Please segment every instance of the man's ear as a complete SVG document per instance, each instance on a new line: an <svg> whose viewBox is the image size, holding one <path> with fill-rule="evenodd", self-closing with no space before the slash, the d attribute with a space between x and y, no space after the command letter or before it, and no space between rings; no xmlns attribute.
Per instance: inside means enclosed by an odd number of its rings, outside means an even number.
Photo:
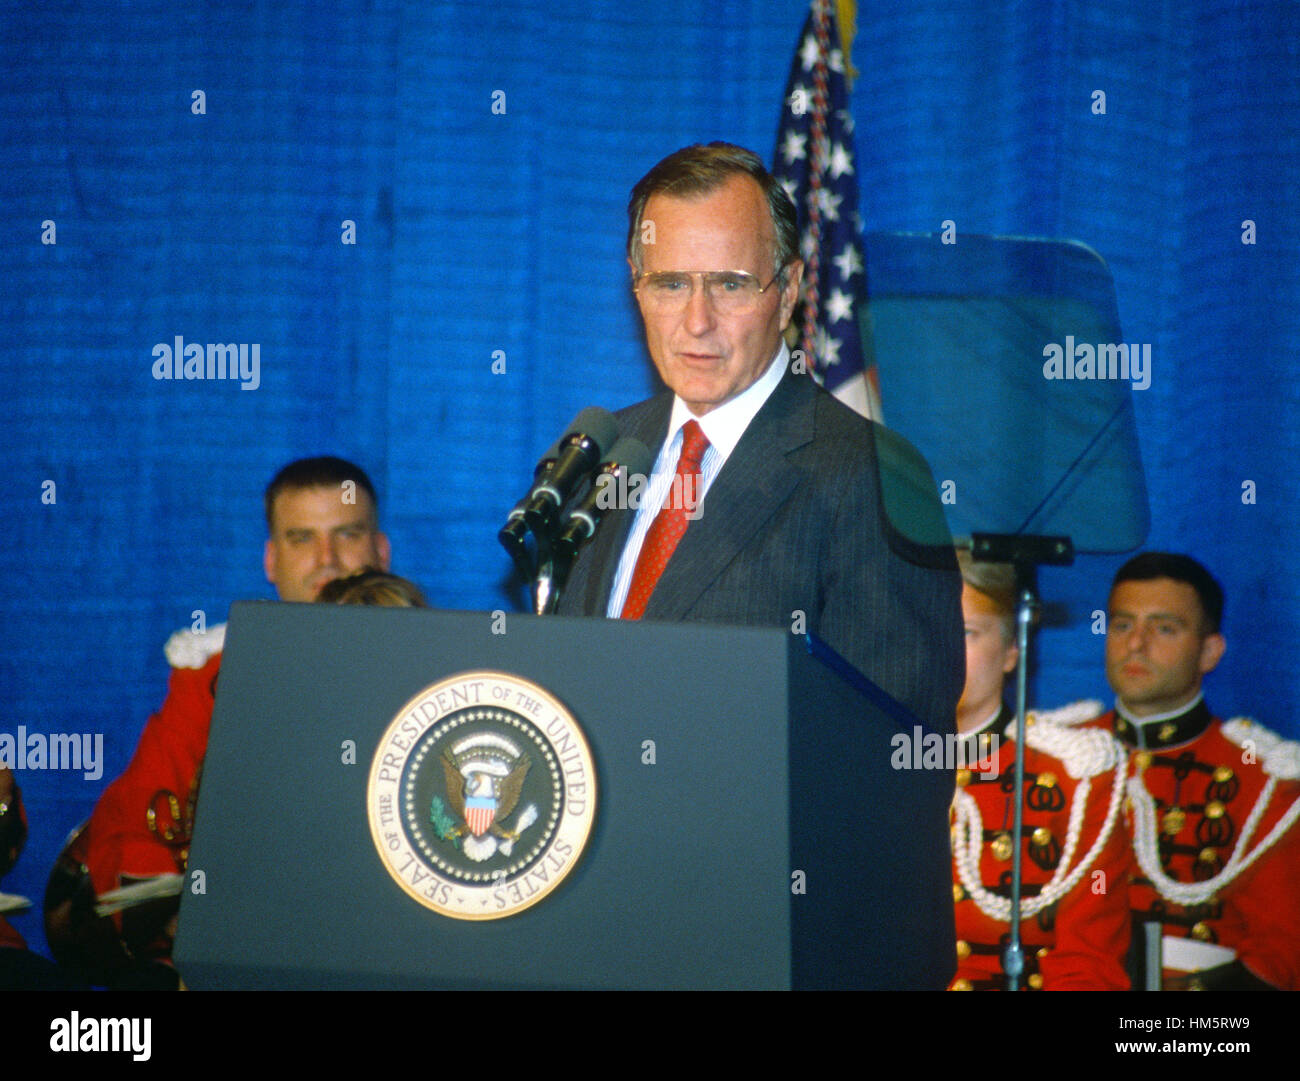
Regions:
<svg viewBox="0 0 1300 1081"><path fill-rule="evenodd" d="M1206 636L1202 641L1199 662L1199 670L1202 675L1207 674L1215 669L1226 651L1226 640L1221 633L1216 632Z"/></svg>
<svg viewBox="0 0 1300 1081"><path fill-rule="evenodd" d="M391 545L389 540L384 533L380 532L375 534L375 547L380 561L380 565L379 569L387 573L390 569L391 555Z"/></svg>
<svg viewBox="0 0 1300 1081"><path fill-rule="evenodd" d="M265 544L264 551L264 569L268 583L275 584L276 580L275 575L278 567L275 546L269 537Z"/></svg>
<svg viewBox="0 0 1300 1081"><path fill-rule="evenodd" d="M795 260L785 267L786 283L781 292L781 317L780 327L783 332L791 320L794 308L798 300L800 287L804 265L802 260Z"/></svg>

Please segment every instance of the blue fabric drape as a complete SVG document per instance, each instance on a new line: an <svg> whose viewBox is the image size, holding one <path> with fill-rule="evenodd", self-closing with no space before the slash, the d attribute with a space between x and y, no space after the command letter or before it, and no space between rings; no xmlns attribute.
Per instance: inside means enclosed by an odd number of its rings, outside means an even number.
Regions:
<svg viewBox="0 0 1300 1081"><path fill-rule="evenodd" d="M338 453L363 463L378 483L396 570L420 582L435 605L474 609L508 608L507 561L493 538L539 455L582 405L626 405L653 389L623 264L626 192L651 163L686 142L728 138L771 156L785 74L807 9L804 0L604 4L563 0L510 3L283 0L274 4L10 3L0 9L3 262L0 266L0 353L9 421L0 432L3 729L104 733L103 778L33 771L20 775L33 828L26 854L3 888L38 898L58 844L125 762L166 685L161 641L200 612L217 623L233 598L271 595L260 570L262 487L281 463L309 453ZM1300 688L1290 658L1300 640L1300 585L1288 544L1299 526L1294 479L1300 452L1294 353L1300 337L1300 262L1293 218L1300 178L1300 18L1293 4L1015 2L999 13L974 0L930 0L901 13L862 6L853 56L862 213L866 229L977 232L1078 238L1099 250L1114 272L1126 339L1153 343L1153 381L1135 405L1152 506L1151 545L1195 552L1225 581L1230 652L1209 685L1211 704L1300 736ZM1043 593L1067 606L1069 624L1043 633L1036 698L1047 705L1106 690L1091 622L1118 558L1044 574ZM187 342L258 344L261 383L154 380L154 347L180 336ZM39 915L14 920L39 949Z"/></svg>

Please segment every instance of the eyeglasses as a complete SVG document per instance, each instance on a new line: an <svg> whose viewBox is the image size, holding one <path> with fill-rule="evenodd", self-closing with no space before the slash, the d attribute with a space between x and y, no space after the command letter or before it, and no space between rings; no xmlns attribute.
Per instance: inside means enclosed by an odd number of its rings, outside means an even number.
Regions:
<svg viewBox="0 0 1300 1081"><path fill-rule="evenodd" d="M783 275L779 272L765 285L760 285L757 277L745 271L709 271L680 272L670 271L637 275L634 290L645 304L657 312L674 313L685 309L694 292L693 279L700 278L702 291L716 312L726 314L741 314L756 307L761 296Z"/></svg>

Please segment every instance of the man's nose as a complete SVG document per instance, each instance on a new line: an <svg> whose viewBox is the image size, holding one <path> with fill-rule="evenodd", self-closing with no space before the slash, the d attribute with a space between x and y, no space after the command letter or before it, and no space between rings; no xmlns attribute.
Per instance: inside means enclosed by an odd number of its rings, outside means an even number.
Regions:
<svg viewBox="0 0 1300 1081"><path fill-rule="evenodd" d="M1149 638L1149 628L1141 623L1134 623L1124 636L1126 645L1130 652L1145 652Z"/></svg>
<svg viewBox="0 0 1300 1081"><path fill-rule="evenodd" d="M337 565L338 551L336 538L332 534L327 534L321 538L317 548L317 561L319 566L325 567Z"/></svg>
<svg viewBox="0 0 1300 1081"><path fill-rule="evenodd" d="M698 336L708 332L714 327L716 321L713 306L708 296L704 281L698 278L693 278L691 291L684 316L685 328L692 334Z"/></svg>

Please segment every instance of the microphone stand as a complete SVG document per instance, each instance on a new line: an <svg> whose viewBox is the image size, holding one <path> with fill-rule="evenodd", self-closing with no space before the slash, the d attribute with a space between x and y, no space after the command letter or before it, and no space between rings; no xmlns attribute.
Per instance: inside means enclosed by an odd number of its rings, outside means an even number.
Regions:
<svg viewBox="0 0 1300 1081"><path fill-rule="evenodd" d="M1003 953L1003 966L1008 978L1008 990L1016 991L1025 968L1020 926L1023 840L1024 771L1029 643L1029 628L1040 605L1037 594L1037 566L1042 565L1070 565L1075 557L1070 537L973 533L971 555L974 560L1010 563L1015 569L1017 588L1017 638L1018 650L1016 692L1014 798L1012 864L1009 941Z"/></svg>

